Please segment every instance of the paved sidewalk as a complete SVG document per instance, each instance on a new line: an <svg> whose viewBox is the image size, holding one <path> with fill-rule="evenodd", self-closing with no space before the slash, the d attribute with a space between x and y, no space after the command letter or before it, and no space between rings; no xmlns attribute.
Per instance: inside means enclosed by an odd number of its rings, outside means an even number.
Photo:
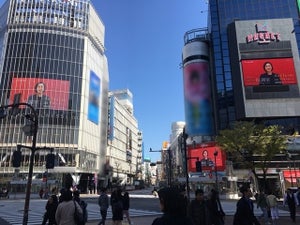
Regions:
<svg viewBox="0 0 300 225"><path fill-rule="evenodd" d="M132 219L133 225L151 225L153 221L157 216L145 216L143 217L133 217ZM283 216L285 217L280 217L276 224L277 225L294 225L299 224L300 218L299 216L297 219L298 221L295 223L294 224L290 218L291 217ZM226 216L225 223L225 225L232 225L233 223L233 216ZM87 225L98 225L99 221L91 221L86 224ZM112 225L112 221L111 220L107 220L106 225ZM128 225L128 224L125 218L122 224L123 225ZM263 221L262 223L261 221L261 225L264 225Z"/></svg>

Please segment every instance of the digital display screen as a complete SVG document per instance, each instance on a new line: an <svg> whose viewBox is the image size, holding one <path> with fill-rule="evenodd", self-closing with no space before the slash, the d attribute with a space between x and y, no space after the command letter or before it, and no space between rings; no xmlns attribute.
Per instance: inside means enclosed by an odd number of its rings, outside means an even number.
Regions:
<svg viewBox="0 0 300 225"><path fill-rule="evenodd" d="M242 65L243 81L244 86L245 90L245 95L246 99L256 99L279 98L292 98L299 97L299 91L295 68L294 65L293 58L270 58L266 59L252 59L242 60L241 65Z"/></svg>
<svg viewBox="0 0 300 225"><path fill-rule="evenodd" d="M186 126L186 130L189 135L211 135L213 132L212 104L211 97L210 83L209 72L209 63L201 61L202 62L192 63L184 67L184 96L185 108Z"/></svg>
<svg viewBox="0 0 300 225"><path fill-rule="evenodd" d="M76 115L70 111L70 81L66 80L62 80L41 78L21 78L13 77L11 83L11 88L9 96L9 104L26 103L32 105L38 115L39 119L39 124L56 124L60 125L67 124L75 124ZM19 113L27 114L30 112L29 107L23 106L19 106ZM15 116L16 122L21 122L23 117L18 117L15 109L13 116Z"/></svg>
<svg viewBox="0 0 300 225"><path fill-rule="evenodd" d="M23 102L28 103L34 106L34 108L39 109L46 108L44 109L63 110L68 110L69 92L70 87L69 81L61 80L48 79L30 78L12 78L11 90L9 100L10 104L18 102ZM25 106L20 106L21 108Z"/></svg>
<svg viewBox="0 0 300 225"><path fill-rule="evenodd" d="M89 93L88 112L88 119L94 123L97 124L99 123L99 110L100 92L100 79L92 70L90 73Z"/></svg>
<svg viewBox="0 0 300 225"><path fill-rule="evenodd" d="M297 84L297 80L294 65L293 58L278 58L274 59L260 59L242 60L243 78L244 82L244 86L268 85L280 85L280 84L284 85ZM268 78L267 75L272 76L273 73L273 81L272 78Z"/></svg>
<svg viewBox="0 0 300 225"><path fill-rule="evenodd" d="M210 146L206 147L202 147L198 148L188 149L188 163L189 171L195 172L196 170L196 162L198 159L201 163L202 171L213 171L215 170L215 166L216 164L216 169L217 171L221 171L225 170L225 166L226 156L224 152L217 146ZM216 152L218 153L215 157L214 153Z"/></svg>

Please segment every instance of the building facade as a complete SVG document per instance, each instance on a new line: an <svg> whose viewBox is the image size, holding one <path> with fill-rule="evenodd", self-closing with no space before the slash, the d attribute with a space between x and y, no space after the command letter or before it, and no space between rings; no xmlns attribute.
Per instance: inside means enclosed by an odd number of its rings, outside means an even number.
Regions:
<svg viewBox="0 0 300 225"><path fill-rule="evenodd" d="M104 51L104 41L105 27L90 0L67 1L7 0L0 10L1 25L0 30L0 74L0 101L2 105L24 102L32 105L38 114L39 122L37 137L37 147L51 147L56 157L56 168L47 170L49 179L54 179L58 184L63 185L68 181L67 177L72 177L71 182L81 187L83 191L96 186L102 175L104 163L106 159L107 141L108 106L108 82L109 82L107 61ZM17 169L11 166L11 157L18 144L31 146L32 138L23 132L23 127L29 123L25 116L31 114L30 110L21 106L18 110L8 112L9 116L0 121L0 156L1 162L0 173L3 180L13 177L17 180L26 178L30 153L29 149L22 149L21 167ZM40 150L35 154L34 167L34 178L45 172L45 157L48 152L47 150Z"/></svg>
<svg viewBox="0 0 300 225"><path fill-rule="evenodd" d="M110 166L111 172L107 178L108 178L107 182L113 186L122 185L132 185L134 180L142 178L142 133L138 128L138 123L133 113L133 94L127 89L124 90L110 91L109 94L109 109L108 132L107 162Z"/></svg>
<svg viewBox="0 0 300 225"><path fill-rule="evenodd" d="M225 153L214 144L214 136L218 134L220 130L230 128L233 122L240 120L253 121L267 125L282 125L284 135L294 135L289 138L287 148L289 155L279 154L270 162L270 168L267 173L267 178L276 191L284 193L285 188L299 184L300 180L299 170L300 154L297 144L300 123L300 97L299 86L300 74L299 47L300 41L299 8L298 1L292 0L245 1L225 0L210 0L208 6L208 28L194 29L185 33L182 60L184 83L185 110L187 139L187 162L189 175L196 171L195 160L201 159L205 152L212 161L211 166L202 166L201 186L207 176L208 181L223 181L218 186L231 191L236 190L235 185L226 185L226 183L253 180L253 176L248 171L234 170L235 166L227 160ZM257 170L258 177L262 179L262 170ZM260 156L254 156L253 160L258 163ZM213 130L210 120L213 116Z"/></svg>
<svg viewBox="0 0 300 225"><path fill-rule="evenodd" d="M243 65L239 65L236 57L239 55L240 59L263 59L291 57L292 53L294 67L296 71L296 81L295 86L299 86L299 51L300 37L299 14L297 3L295 0L281 0L277 1L271 0L263 1L255 0L250 2L243 1L211 0L209 3L209 17L208 27L211 38L211 49L213 57L211 62L213 71L214 87L216 95L215 105L216 111L215 118L217 130L228 128L231 123L238 119L251 119L255 118L269 124L278 124L284 126L287 132L295 130L299 130L300 123L299 118L299 113L294 113L290 116L288 112L281 114L274 114L274 112L267 117L267 113L253 114L249 114L250 110L253 106L251 102L256 101L254 108L258 105L260 109L255 108L256 112L263 112L261 105L273 107L274 102L280 103L288 100L288 103L293 104L299 100L298 96L294 96L294 100L290 101L287 97L278 99L266 97L253 99L249 101L244 102L243 95L238 95L249 86L248 82L242 89L240 70L246 70L246 60ZM248 35L257 33L280 33L282 41L270 41L273 43L259 43L258 41L246 42L247 36L243 37L239 36L233 37L233 24L238 24L239 21L248 27L248 31L240 27L237 32L246 32ZM285 55L278 56L270 55L271 49L280 51L279 45L285 42L291 41L289 46L281 47L281 50L289 48L292 52L289 56ZM251 45L258 54L250 56L246 54ZM298 111L294 106L289 105L288 108ZM252 67L259 67L262 71L262 65L257 64ZM279 20L281 19L289 19L287 23ZM232 42L236 42L236 38L239 41L233 46ZM244 52L243 58L238 54ZM241 46L241 41L244 41L244 46ZM233 80L238 75L239 80ZM268 49L264 55L261 53ZM288 28L284 27L288 22ZM257 29L257 24L261 24L258 26L259 32ZM263 30L264 25L267 30ZM248 50L244 48L248 45ZM279 62L278 66L283 66ZM296 52L298 48L298 55Z"/></svg>
<svg viewBox="0 0 300 225"><path fill-rule="evenodd" d="M299 56L300 33L299 18L299 2L294 0L239 1L229 0L209 0L208 29L210 36L211 63L213 86L215 121L217 131L228 128L234 121L241 120L253 121L267 125L279 125L283 127L283 135L297 135L300 127L299 94L300 77ZM293 141L298 139L295 136L291 138L293 145L288 144L287 151L294 157L288 157L284 154L276 156L271 163L271 167L267 172L269 180L277 191L281 190L283 194L285 188L290 186L299 185L300 178L299 173L299 165L300 153ZM250 174L239 174L239 178L251 180ZM258 176L262 177L262 171L257 170Z"/></svg>

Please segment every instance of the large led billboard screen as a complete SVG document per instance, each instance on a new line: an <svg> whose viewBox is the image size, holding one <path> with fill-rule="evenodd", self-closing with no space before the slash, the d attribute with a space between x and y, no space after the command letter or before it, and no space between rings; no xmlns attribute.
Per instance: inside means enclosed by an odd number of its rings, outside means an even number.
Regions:
<svg viewBox="0 0 300 225"><path fill-rule="evenodd" d="M244 86L270 85L284 85L297 84L297 80L293 60L293 58L275 58L271 59L262 59L242 60ZM276 80L270 78L268 83L264 77L266 74L267 76L270 70L271 72L270 76L274 75L279 78L277 83Z"/></svg>
<svg viewBox="0 0 300 225"><path fill-rule="evenodd" d="M278 98L295 97L299 96L299 92L293 58L270 58L268 59L246 59L241 61L243 78L243 82L245 89L246 95L246 99L252 99L259 98L257 99L270 98Z"/></svg>
<svg viewBox="0 0 300 225"><path fill-rule="evenodd" d="M212 146L199 147L193 148L189 148L187 152L188 152L188 165L189 171L196 172L196 162L198 159L201 163L202 170L203 172L208 171L215 171L215 169L218 171L225 171L226 154L222 151L220 147L214 145ZM217 152L217 153L215 157L215 152Z"/></svg>
<svg viewBox="0 0 300 225"><path fill-rule="evenodd" d="M68 110L69 92L69 81L63 80L32 78L13 78L12 81L10 95L9 100L11 104L15 102L26 102L34 106L35 109L43 109L64 110Z"/></svg>
<svg viewBox="0 0 300 225"><path fill-rule="evenodd" d="M40 124L74 124L74 117L70 114L72 114L69 109L70 81L66 80L51 79L41 78L23 78L13 77L11 83L11 88L9 96L9 104L22 103L27 103L33 106L38 114ZM29 109L24 106L20 106L20 113L24 113L27 114ZM17 122L19 117L16 116Z"/></svg>
<svg viewBox="0 0 300 225"><path fill-rule="evenodd" d="M232 82L234 93L234 98L236 109L236 119L253 118L269 118L292 117L300 115L300 95L299 91L300 65L298 48L294 30L294 24L292 19L288 18L286 19L252 20L236 21L228 26L228 39L231 40L229 44L231 69L232 75Z"/></svg>
<svg viewBox="0 0 300 225"><path fill-rule="evenodd" d="M99 123L99 113L100 89L100 79L92 70L90 73L89 93L88 112L88 119L94 123L97 124Z"/></svg>
<svg viewBox="0 0 300 225"><path fill-rule="evenodd" d="M213 132L212 106L210 86L209 69L209 63L206 61L199 61L201 62L191 63L184 67L184 93L185 109L186 125L186 129L187 133L191 136L196 135L211 135Z"/></svg>

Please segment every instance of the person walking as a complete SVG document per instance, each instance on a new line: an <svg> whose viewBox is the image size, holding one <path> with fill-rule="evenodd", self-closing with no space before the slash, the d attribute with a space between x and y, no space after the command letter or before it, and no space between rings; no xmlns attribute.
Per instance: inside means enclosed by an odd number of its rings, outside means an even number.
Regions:
<svg viewBox="0 0 300 225"><path fill-rule="evenodd" d="M122 225L123 215L123 208L122 193L121 189L117 188L119 189L113 191L111 195L111 200L110 198L111 203L112 213L112 217L113 225Z"/></svg>
<svg viewBox="0 0 300 225"><path fill-rule="evenodd" d="M195 192L195 199L193 199L190 203L188 207L188 215L191 219L194 224L208 225L212 224L210 222L210 217L209 213L208 204L205 198L204 197L204 191L201 189L197 189Z"/></svg>
<svg viewBox="0 0 300 225"><path fill-rule="evenodd" d="M42 225L46 225L47 221L49 221L48 224L49 225L56 225L55 216L55 215L57 208L58 204L58 200L57 196L53 194L49 197L45 207L46 211L43 218Z"/></svg>
<svg viewBox="0 0 300 225"><path fill-rule="evenodd" d="M77 202L81 208L83 213L83 220L78 224L76 225L85 225L87 221L88 217L87 207L87 203L80 198L80 192L78 190L74 190L76 191L73 191L73 200Z"/></svg>
<svg viewBox="0 0 300 225"><path fill-rule="evenodd" d="M100 210L101 220L98 225L105 225L106 217L107 217L107 213L109 206L109 198L106 192L107 190L106 188L102 188L101 191L101 193L98 199L98 204L100 208Z"/></svg>
<svg viewBox="0 0 300 225"><path fill-rule="evenodd" d="M260 191L260 192L257 196L257 208L260 208L262 212L261 218L263 218L265 224L269 223L268 210L267 197L264 191Z"/></svg>
<svg viewBox="0 0 300 225"><path fill-rule="evenodd" d="M296 220L296 207L298 204L297 198L296 197L292 190L293 189L288 188L284 197L283 206L285 207L286 203L287 204L289 209L290 215L290 217L295 224Z"/></svg>
<svg viewBox="0 0 300 225"><path fill-rule="evenodd" d="M214 189L212 189L210 193L210 196L207 202L209 211L210 218L211 224L216 225L224 225L225 223L225 214L222 207L219 197L219 193Z"/></svg>
<svg viewBox="0 0 300 225"><path fill-rule="evenodd" d="M251 199L251 198L253 195L251 190L248 186L244 185L239 189L242 194L242 197L238 200L235 215L234 213L234 218L233 225L253 225L253 224L257 225L261 225L257 218L255 217L254 213L253 209L254 210L253 202Z"/></svg>
<svg viewBox="0 0 300 225"><path fill-rule="evenodd" d="M267 203L268 207L270 210L271 217L272 221L272 224L274 225L276 224L276 220L280 219L279 218L279 214L278 205L277 197L272 193L270 193L267 197Z"/></svg>
<svg viewBox="0 0 300 225"><path fill-rule="evenodd" d="M164 212L162 216L154 219L152 223L152 225L194 225L192 221L189 217L186 216L186 206L187 208L186 202L184 197L180 192L180 190L174 187L170 188L163 188L158 191L159 200L160 204L161 211Z"/></svg>
<svg viewBox="0 0 300 225"><path fill-rule="evenodd" d="M57 223L57 225L72 225L77 224L74 217L75 213L76 210L78 214L82 216L83 214L82 210L78 203L75 201L73 201L72 192L68 189L63 189L65 190L61 192L61 196L60 197L61 203L59 203L55 214L55 218Z"/></svg>
<svg viewBox="0 0 300 225"><path fill-rule="evenodd" d="M126 191L123 195L123 215L125 215L127 220L129 224L130 225L132 225L131 219L129 214L130 202L129 193Z"/></svg>

